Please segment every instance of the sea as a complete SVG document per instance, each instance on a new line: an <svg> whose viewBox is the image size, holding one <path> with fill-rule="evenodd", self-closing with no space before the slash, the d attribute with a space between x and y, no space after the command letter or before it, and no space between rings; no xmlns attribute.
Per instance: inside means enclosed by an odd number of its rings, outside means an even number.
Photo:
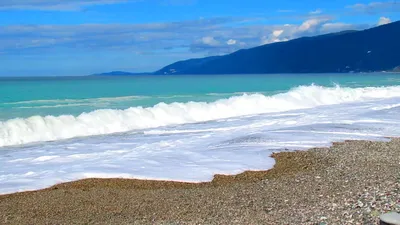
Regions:
<svg viewBox="0 0 400 225"><path fill-rule="evenodd" d="M88 178L129 178L193 182L211 181L215 174L237 174L247 170L267 170L274 166L275 160L270 157L272 153L285 151L304 150L315 147L328 147L334 142L348 140L364 140L389 141L388 137L400 136L400 74L388 73L367 73L363 74L283 74L261 75L188 75L103 77L99 76L75 77L48 77L0 78L0 194L4 194L45 188L59 183Z"/></svg>

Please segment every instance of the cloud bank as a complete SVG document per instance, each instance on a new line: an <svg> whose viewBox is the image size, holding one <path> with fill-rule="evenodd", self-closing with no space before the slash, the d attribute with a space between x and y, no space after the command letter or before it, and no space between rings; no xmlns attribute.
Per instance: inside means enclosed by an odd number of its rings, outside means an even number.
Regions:
<svg viewBox="0 0 400 225"><path fill-rule="evenodd" d="M71 25L24 25L0 26L0 52L11 54L17 54L25 52L40 52L44 50L55 51L61 48L71 49L75 51L85 51L112 50L148 53L149 51L176 50L184 50L198 53L202 52L206 55L230 53L243 48L248 48L270 43L285 41L304 36L311 36L344 30L365 29L371 25L361 25L338 23L327 17L310 17L299 24L271 25L250 25L246 23L250 18L238 18L226 17L165 23L135 24L93 24ZM389 18L381 17L379 23L384 24L390 22Z"/></svg>
<svg viewBox="0 0 400 225"><path fill-rule="evenodd" d="M372 2L368 4L361 4L361 3L349 6L346 8L350 8L357 12L371 14L375 14L393 12L400 12L400 3L397 1L389 1L387 2Z"/></svg>
<svg viewBox="0 0 400 225"><path fill-rule="evenodd" d="M60 11L79 10L85 7L96 5L100 5L113 4L127 2L134 2L131 0L84 0L86 1L78 0L4 0L0 2L0 10L51 10Z"/></svg>

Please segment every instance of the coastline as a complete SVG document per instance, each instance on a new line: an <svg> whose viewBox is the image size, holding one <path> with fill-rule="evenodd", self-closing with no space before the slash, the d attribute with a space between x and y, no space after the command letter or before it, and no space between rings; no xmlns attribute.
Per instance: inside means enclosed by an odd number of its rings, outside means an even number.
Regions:
<svg viewBox="0 0 400 225"><path fill-rule="evenodd" d="M187 224L205 223L210 224L313 224L322 222L351 224L356 223L376 223L380 214L389 211L400 211L400 138L394 138L389 142L357 141L347 141L333 144L331 148L314 148L306 151L286 152L272 154L276 161L275 167L267 171L246 172L234 176L216 175L212 182L195 184L163 181L129 180L121 179L89 179L61 184L42 190L3 195L0 195L0 222L7 224Z"/></svg>

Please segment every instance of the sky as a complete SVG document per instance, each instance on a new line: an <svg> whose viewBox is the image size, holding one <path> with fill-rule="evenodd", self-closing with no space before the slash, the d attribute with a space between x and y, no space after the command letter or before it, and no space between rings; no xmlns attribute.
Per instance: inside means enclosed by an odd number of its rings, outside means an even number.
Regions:
<svg viewBox="0 0 400 225"><path fill-rule="evenodd" d="M152 72L176 61L207 56L228 54L243 48L249 48L271 43L285 41L305 36L311 36L346 30L362 30L400 20L400 1L337 0L333 1L309 0L281 0L277 1L261 0L85 0L0 0L0 76L76 76L113 71Z"/></svg>

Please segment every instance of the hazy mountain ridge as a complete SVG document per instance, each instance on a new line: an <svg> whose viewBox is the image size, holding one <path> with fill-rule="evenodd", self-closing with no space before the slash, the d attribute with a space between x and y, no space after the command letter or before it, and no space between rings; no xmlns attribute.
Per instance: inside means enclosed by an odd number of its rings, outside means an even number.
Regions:
<svg viewBox="0 0 400 225"><path fill-rule="evenodd" d="M132 73L117 71L98 75L108 76L113 75L119 76L152 74L156 75L173 74L257 74L280 73L336 73L389 71L396 72L400 71L400 27L400 21L360 31L351 30L311 37L304 37L284 42L268 44L253 48L240 50L227 55L184 60L173 63L153 73Z"/></svg>
<svg viewBox="0 0 400 225"><path fill-rule="evenodd" d="M110 72L96 74L93 74L93 76L125 76L142 75L150 75L153 73L145 73L147 72L140 73L136 73L121 71L114 71Z"/></svg>
<svg viewBox="0 0 400 225"><path fill-rule="evenodd" d="M243 74L266 73L328 73L389 71L400 65L400 25L400 21L362 31L345 31L312 37L305 37L285 42L269 44L249 49L240 50L231 54L215 58L211 60L197 64L191 60L192 66L183 68L176 64L172 64L158 71L157 74L170 74L169 72L172 68L176 74Z"/></svg>

